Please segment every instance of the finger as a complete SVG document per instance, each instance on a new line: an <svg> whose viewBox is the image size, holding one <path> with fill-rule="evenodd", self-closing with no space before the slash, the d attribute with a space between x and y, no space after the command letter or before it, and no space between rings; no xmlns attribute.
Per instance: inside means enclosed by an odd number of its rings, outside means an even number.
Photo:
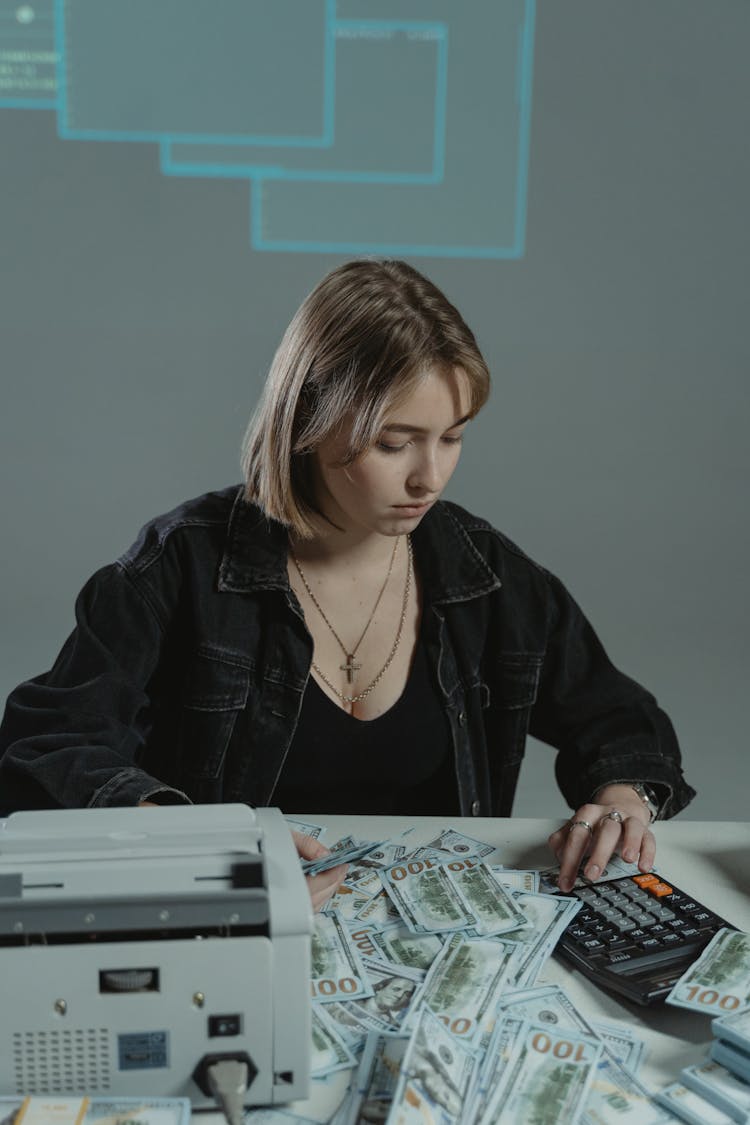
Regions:
<svg viewBox="0 0 750 1125"><path fill-rule="evenodd" d="M558 882L560 889L565 892L569 891L575 883L580 865L589 846L591 837L589 830L584 825L572 823L570 827L560 857L560 871Z"/></svg>
<svg viewBox="0 0 750 1125"><path fill-rule="evenodd" d="M647 829L642 820L632 815L624 822L622 843L620 851L623 859L630 863L636 862L642 847L644 835Z"/></svg>
<svg viewBox="0 0 750 1125"><path fill-rule="evenodd" d="M308 888L313 906L316 911L322 908L339 887L346 875L349 866L343 864L314 876L307 877Z"/></svg>
<svg viewBox="0 0 750 1125"><path fill-rule="evenodd" d="M650 829L646 829L643 836L638 864L639 868L642 872L648 872L653 868L656 854L656 841L654 835Z"/></svg>
<svg viewBox="0 0 750 1125"><path fill-rule="evenodd" d="M622 826L617 820L605 817L597 821L591 854L584 870L585 877L593 881L597 879L608 863L622 836Z"/></svg>
<svg viewBox="0 0 750 1125"><path fill-rule="evenodd" d="M295 830L291 830L296 849L300 857L304 859L316 859L329 854L329 849L319 841L312 837L299 832Z"/></svg>

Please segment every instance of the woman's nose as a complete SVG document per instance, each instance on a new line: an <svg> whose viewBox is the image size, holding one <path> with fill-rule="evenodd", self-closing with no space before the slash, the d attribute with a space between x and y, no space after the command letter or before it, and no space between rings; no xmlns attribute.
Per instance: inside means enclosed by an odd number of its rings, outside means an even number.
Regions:
<svg viewBox="0 0 750 1125"><path fill-rule="evenodd" d="M439 492L442 485L442 476L437 457L432 453L426 451L422 454L410 473L408 481L409 486L424 492Z"/></svg>

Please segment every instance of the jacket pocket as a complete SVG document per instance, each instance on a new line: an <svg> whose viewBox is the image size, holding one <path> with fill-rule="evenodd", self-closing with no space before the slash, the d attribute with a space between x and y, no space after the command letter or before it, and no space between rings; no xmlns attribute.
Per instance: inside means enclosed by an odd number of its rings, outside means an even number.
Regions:
<svg viewBox="0 0 750 1125"><path fill-rule="evenodd" d="M491 697L491 705L510 710L529 709L536 703L543 658L534 654L522 653L504 653L497 658L492 678Z"/></svg>
<svg viewBox="0 0 750 1125"><path fill-rule="evenodd" d="M187 777L216 779L221 774L227 749L238 714L247 704L250 679L249 669L232 660L220 651L203 647L196 652L188 665L183 694L181 724L181 744L183 770Z"/></svg>

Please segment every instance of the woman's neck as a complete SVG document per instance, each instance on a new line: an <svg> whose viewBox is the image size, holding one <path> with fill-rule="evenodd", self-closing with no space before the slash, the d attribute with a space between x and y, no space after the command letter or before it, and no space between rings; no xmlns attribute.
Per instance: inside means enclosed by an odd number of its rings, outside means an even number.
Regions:
<svg viewBox="0 0 750 1125"><path fill-rule="evenodd" d="M387 566L394 552L395 537L366 531L341 531L332 529L324 534L304 539L290 535L290 545L299 561L311 567L362 572L373 570L380 571ZM398 554L400 543L396 550Z"/></svg>

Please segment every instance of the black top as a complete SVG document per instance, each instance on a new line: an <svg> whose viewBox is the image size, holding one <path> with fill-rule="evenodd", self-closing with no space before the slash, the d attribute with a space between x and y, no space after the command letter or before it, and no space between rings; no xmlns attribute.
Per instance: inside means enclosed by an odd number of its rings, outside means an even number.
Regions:
<svg viewBox="0 0 750 1125"><path fill-rule="evenodd" d="M300 718L273 800L285 813L330 813L344 811L359 814L401 815L459 815L459 806L449 726L431 676L422 638L417 643L412 669L403 694L392 707L376 719L365 721L353 717L331 700L310 676L304 695Z"/></svg>

